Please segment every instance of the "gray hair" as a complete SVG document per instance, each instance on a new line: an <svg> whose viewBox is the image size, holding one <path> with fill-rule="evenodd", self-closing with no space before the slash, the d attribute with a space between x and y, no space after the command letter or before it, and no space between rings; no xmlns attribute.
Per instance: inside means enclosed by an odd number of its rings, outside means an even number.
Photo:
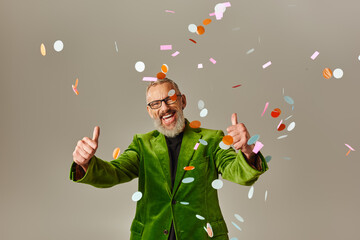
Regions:
<svg viewBox="0 0 360 240"><path fill-rule="evenodd" d="M152 82L147 86L146 93L146 97L147 97L148 92L151 87L156 86L160 84L169 83L173 86L174 89L176 94L181 94L181 93L177 84L172 80L168 78L163 78L165 79L159 79L156 81Z"/></svg>

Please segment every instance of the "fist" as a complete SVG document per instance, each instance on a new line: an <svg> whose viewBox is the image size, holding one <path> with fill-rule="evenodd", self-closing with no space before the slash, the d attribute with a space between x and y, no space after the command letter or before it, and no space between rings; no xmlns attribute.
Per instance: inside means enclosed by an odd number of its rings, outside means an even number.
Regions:
<svg viewBox="0 0 360 240"><path fill-rule="evenodd" d="M100 129L97 125L94 129L93 134L93 138L91 139L87 137L85 137L81 140L78 141L74 151L73 154L73 161L77 164L79 165L86 171L90 160L94 155L97 149L98 145L98 140L100 132Z"/></svg>
<svg viewBox="0 0 360 240"><path fill-rule="evenodd" d="M253 144L249 146L247 143L250 137L250 135L247 129L243 123L238 123L237 118L237 114L233 112L231 119L232 125L227 128L228 135L232 136L233 138L233 145L236 150L241 150L241 152L245 154L248 159L249 159L255 155L252 151L254 147L254 144Z"/></svg>

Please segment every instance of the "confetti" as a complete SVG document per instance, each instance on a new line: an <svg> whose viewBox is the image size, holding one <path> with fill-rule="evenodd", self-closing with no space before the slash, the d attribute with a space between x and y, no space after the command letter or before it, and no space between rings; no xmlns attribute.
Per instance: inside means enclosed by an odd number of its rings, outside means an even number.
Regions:
<svg viewBox="0 0 360 240"><path fill-rule="evenodd" d="M208 113L208 111L205 107L204 109L202 109L200 113L200 117L206 117Z"/></svg>
<svg viewBox="0 0 360 240"><path fill-rule="evenodd" d="M265 160L267 163L271 161L272 157L269 155L265 157Z"/></svg>
<svg viewBox="0 0 360 240"><path fill-rule="evenodd" d="M180 204L187 205L189 205L189 202L180 202Z"/></svg>
<svg viewBox="0 0 360 240"><path fill-rule="evenodd" d="M168 92L168 96L173 96L175 94L175 90L173 89L172 89Z"/></svg>
<svg viewBox="0 0 360 240"><path fill-rule="evenodd" d="M194 150L198 150L197 149L200 143L196 143L194 147Z"/></svg>
<svg viewBox="0 0 360 240"><path fill-rule="evenodd" d="M293 116L291 115L284 120L287 120Z"/></svg>
<svg viewBox="0 0 360 240"><path fill-rule="evenodd" d="M205 220L205 218L200 215L196 215L197 218L201 220Z"/></svg>
<svg viewBox="0 0 360 240"><path fill-rule="evenodd" d="M250 186L252 187L250 188L248 193L248 197L250 200L253 196L254 190L254 186Z"/></svg>
<svg viewBox="0 0 360 240"><path fill-rule="evenodd" d="M189 178L185 178L181 181L184 183L190 183L194 181L194 178L192 177L187 177Z"/></svg>
<svg viewBox="0 0 360 240"><path fill-rule="evenodd" d="M294 104L294 100L290 97L288 96L284 96L284 100L289 104L292 105Z"/></svg>
<svg viewBox="0 0 360 240"><path fill-rule="evenodd" d="M113 154L113 159L117 159L120 153L120 147L119 149L118 147L114 149Z"/></svg>
<svg viewBox="0 0 360 240"><path fill-rule="evenodd" d="M264 69L271 65L272 64L271 61L270 61L266 63L262 66L263 68Z"/></svg>
<svg viewBox="0 0 360 240"><path fill-rule="evenodd" d="M176 56L179 54L179 51L175 51L177 52L174 52L171 56L175 57Z"/></svg>
<svg viewBox="0 0 360 240"><path fill-rule="evenodd" d="M360 56L359 54L358 59L360 62Z"/></svg>
<svg viewBox="0 0 360 240"><path fill-rule="evenodd" d="M160 45L160 50L172 50L172 45Z"/></svg>
<svg viewBox="0 0 360 240"><path fill-rule="evenodd" d="M280 123L278 124L277 129L279 128L283 120L281 119Z"/></svg>
<svg viewBox="0 0 360 240"><path fill-rule="evenodd" d="M215 14L215 12L211 13L209 13L209 16L214 16Z"/></svg>
<svg viewBox="0 0 360 240"><path fill-rule="evenodd" d="M279 131L281 131L285 129L286 125L284 124L280 124L277 129Z"/></svg>
<svg viewBox="0 0 360 240"><path fill-rule="evenodd" d="M212 21L211 19L205 19L204 21L203 19L203 24L206 25L210 24Z"/></svg>
<svg viewBox="0 0 360 240"><path fill-rule="evenodd" d="M63 50L64 46L63 42L60 40L58 40L54 42L54 46L53 46L55 51L59 52Z"/></svg>
<svg viewBox="0 0 360 240"><path fill-rule="evenodd" d="M222 180L218 179L217 179L213 181L212 182L211 184L214 189L220 189L223 187L223 183Z"/></svg>
<svg viewBox="0 0 360 240"><path fill-rule="evenodd" d="M188 29L191 33L196 33L197 29L197 26L194 24L189 24Z"/></svg>
<svg viewBox="0 0 360 240"><path fill-rule="evenodd" d="M240 215L236 214L234 214L235 218L241 222L244 222L244 220Z"/></svg>
<svg viewBox="0 0 360 240"><path fill-rule="evenodd" d="M265 202L267 199L268 191L266 189L265 194Z"/></svg>
<svg viewBox="0 0 360 240"><path fill-rule="evenodd" d="M332 71L328 68L326 68L323 70L323 74L324 78L329 79L330 79L332 75Z"/></svg>
<svg viewBox="0 0 360 240"><path fill-rule="evenodd" d="M157 73L157 79L164 79L166 76L167 75L162 72L158 72L160 73Z"/></svg>
<svg viewBox="0 0 360 240"><path fill-rule="evenodd" d="M233 142L233 137L229 135L225 135L227 136L224 136L222 140L224 144L229 145L231 145Z"/></svg>
<svg viewBox="0 0 360 240"><path fill-rule="evenodd" d="M78 79L77 77L74 88L77 88L78 84Z"/></svg>
<svg viewBox="0 0 360 240"><path fill-rule="evenodd" d="M118 47L116 41L115 42L115 47L117 53L118 51Z"/></svg>
<svg viewBox="0 0 360 240"><path fill-rule="evenodd" d="M250 53L254 52L254 48L251 49L246 52L246 54L250 54Z"/></svg>
<svg viewBox="0 0 360 240"><path fill-rule="evenodd" d="M42 56L45 56L46 54L46 49L44 44L42 43L40 47L40 51Z"/></svg>
<svg viewBox="0 0 360 240"><path fill-rule="evenodd" d="M288 131L292 131L295 127L295 122L291 122L288 127L287 129Z"/></svg>
<svg viewBox="0 0 360 240"><path fill-rule="evenodd" d="M136 192L132 195L132 200L136 202L140 200L142 197L142 193L138 191Z"/></svg>
<svg viewBox="0 0 360 240"><path fill-rule="evenodd" d="M211 226L210 223L207 223L207 228L205 229L208 234L209 237L213 237L213 231Z"/></svg>
<svg viewBox="0 0 360 240"><path fill-rule="evenodd" d="M274 118L276 118L280 116L281 112L282 111L278 108L276 108L271 112L271 116Z"/></svg>
<svg viewBox="0 0 360 240"><path fill-rule="evenodd" d="M253 150L253 151L256 155L262 148L264 146L261 142L257 141L256 140L255 146Z"/></svg>
<svg viewBox="0 0 360 240"><path fill-rule="evenodd" d="M233 237L229 240L238 240L238 238L234 237Z"/></svg>
<svg viewBox="0 0 360 240"><path fill-rule="evenodd" d="M203 68L203 64L198 64L198 69L202 69Z"/></svg>
<svg viewBox="0 0 360 240"><path fill-rule="evenodd" d="M339 68L338 68L334 70L333 73L334 78L338 79L342 78L343 74L343 70Z"/></svg>
<svg viewBox="0 0 360 240"><path fill-rule="evenodd" d="M165 10L165 12L174 13L176 12L169 10Z"/></svg>
<svg viewBox="0 0 360 240"><path fill-rule="evenodd" d="M198 102L198 106L199 110L203 109L205 105L204 101L203 100L199 100Z"/></svg>
<svg viewBox="0 0 360 240"><path fill-rule="evenodd" d="M215 15L217 20L221 20L223 16L223 12L215 12Z"/></svg>
<svg viewBox="0 0 360 240"><path fill-rule="evenodd" d="M189 171L195 169L195 167L193 166L188 166L184 167L185 172L186 171Z"/></svg>
<svg viewBox="0 0 360 240"><path fill-rule="evenodd" d="M75 94L78 95L79 95L79 93L77 89L73 84L72 87L72 88Z"/></svg>
<svg viewBox="0 0 360 240"><path fill-rule="evenodd" d="M261 116L263 116L268 107L269 103L270 102L266 102L263 112Z"/></svg>
<svg viewBox="0 0 360 240"><path fill-rule="evenodd" d="M318 50L317 52L316 50L311 57L312 61L313 59L314 61L319 54Z"/></svg>
<svg viewBox="0 0 360 240"><path fill-rule="evenodd" d="M242 85L240 84L238 85L232 86L232 88L236 88Z"/></svg>
<svg viewBox="0 0 360 240"><path fill-rule="evenodd" d="M231 7L231 6L230 2L225 2L222 4L226 7Z"/></svg>
<svg viewBox="0 0 360 240"><path fill-rule="evenodd" d="M219 144L219 147L224 150L226 150L230 148L230 145L226 145L222 140Z"/></svg>
<svg viewBox="0 0 360 240"><path fill-rule="evenodd" d="M282 157L286 160L291 160L291 158L289 157Z"/></svg>
<svg viewBox="0 0 360 240"><path fill-rule="evenodd" d="M137 63L136 61L135 67L136 71L141 72L143 72L145 70L145 66L144 62L140 61L138 61Z"/></svg>
<svg viewBox="0 0 360 240"><path fill-rule="evenodd" d="M259 135L255 135L251 137L247 142L248 145L252 145L253 144L258 140L260 136Z"/></svg>
<svg viewBox="0 0 360 240"><path fill-rule="evenodd" d="M165 75L167 73L169 68L167 64L163 64L161 68L161 70Z"/></svg>
<svg viewBox="0 0 360 240"><path fill-rule="evenodd" d="M201 35L205 33L205 28L202 26L198 26L197 29L196 33L199 35Z"/></svg>
<svg viewBox="0 0 360 240"><path fill-rule="evenodd" d="M196 44L197 42L195 40L191 39L188 39L191 41Z"/></svg>
<svg viewBox="0 0 360 240"><path fill-rule="evenodd" d="M192 128L199 128L201 126L201 122L197 120L195 120L193 121L188 125Z"/></svg>
<svg viewBox="0 0 360 240"><path fill-rule="evenodd" d="M215 60L212 58L208 59L214 64L216 64L216 60Z"/></svg>
<svg viewBox="0 0 360 240"><path fill-rule="evenodd" d="M216 4L214 8L215 12L215 14L218 13L224 13L226 11L226 7L224 3L220 3Z"/></svg>
<svg viewBox="0 0 360 240"><path fill-rule="evenodd" d="M280 139L288 137L286 136L288 135L283 135L281 136L280 136L276 139Z"/></svg>
<svg viewBox="0 0 360 240"><path fill-rule="evenodd" d="M207 141L203 140L204 139L199 139L199 142L204 145L208 145Z"/></svg>
<svg viewBox="0 0 360 240"><path fill-rule="evenodd" d="M143 81L157 81L157 78L153 77L143 77Z"/></svg>
<svg viewBox="0 0 360 240"><path fill-rule="evenodd" d="M238 229L241 231L242 231L240 227L235 223L232 221L231 223Z"/></svg>
<svg viewBox="0 0 360 240"><path fill-rule="evenodd" d="M344 145L347 146L350 150L355 151L350 145L346 144Z"/></svg>

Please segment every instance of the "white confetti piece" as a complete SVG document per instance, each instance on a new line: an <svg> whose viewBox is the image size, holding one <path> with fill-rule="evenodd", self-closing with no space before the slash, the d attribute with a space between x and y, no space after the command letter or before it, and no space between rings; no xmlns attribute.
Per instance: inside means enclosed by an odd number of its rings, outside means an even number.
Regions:
<svg viewBox="0 0 360 240"><path fill-rule="evenodd" d="M241 222L244 222L244 219L238 214L234 214L235 218Z"/></svg>
<svg viewBox="0 0 360 240"><path fill-rule="evenodd" d="M265 194L265 202L267 200L268 192L266 189Z"/></svg>
<svg viewBox="0 0 360 240"><path fill-rule="evenodd" d="M136 71L141 72L143 72L145 69L145 64L143 62L139 61L137 63L136 61L135 67Z"/></svg>
<svg viewBox="0 0 360 240"><path fill-rule="evenodd" d="M291 115L285 119L285 121L292 117L292 115Z"/></svg>
<svg viewBox="0 0 360 240"><path fill-rule="evenodd" d="M136 202L139 201L142 197L142 193L138 191L139 192L135 192L132 196L132 200Z"/></svg>
<svg viewBox="0 0 360 240"><path fill-rule="evenodd" d="M199 63L201 64L198 64L198 69L202 69L203 68L203 64Z"/></svg>
<svg viewBox="0 0 360 240"><path fill-rule="evenodd" d="M184 183L190 183L194 181L194 178L192 177L187 177L189 178L185 178L181 181Z"/></svg>
<svg viewBox="0 0 360 240"><path fill-rule="evenodd" d="M262 66L263 68L264 69L271 65L272 64L271 61L270 61L266 63Z"/></svg>
<svg viewBox="0 0 360 240"><path fill-rule="evenodd" d="M286 136L288 135L283 135L281 136L280 136L276 139L280 139L288 137Z"/></svg>
<svg viewBox="0 0 360 240"><path fill-rule="evenodd" d="M248 193L248 197L250 200L253 196L254 190L254 186L250 186L252 187L250 188Z"/></svg>
<svg viewBox="0 0 360 240"><path fill-rule="evenodd" d="M201 220L205 220L205 218L200 215L196 215L197 218Z"/></svg>
<svg viewBox="0 0 360 240"><path fill-rule="evenodd" d="M230 145L226 145L222 140L219 144L219 147L224 150L226 150L230 148Z"/></svg>
<svg viewBox="0 0 360 240"><path fill-rule="evenodd" d="M232 222L232 223L238 230L243 231L241 229L236 223Z"/></svg>
<svg viewBox="0 0 360 240"><path fill-rule="evenodd" d="M55 51L59 52L63 50L64 46L63 42L60 40L58 40L54 42L54 46L53 46Z"/></svg>
<svg viewBox="0 0 360 240"><path fill-rule="evenodd" d="M221 189L223 187L223 183L222 180L218 179L217 179L215 180L211 183L211 184L214 189Z"/></svg>
<svg viewBox="0 0 360 240"><path fill-rule="evenodd" d="M250 53L254 52L254 48L251 49L246 52L246 54L250 54Z"/></svg>
<svg viewBox="0 0 360 240"><path fill-rule="evenodd" d="M187 205L189 205L189 202L180 202L180 204Z"/></svg>
<svg viewBox="0 0 360 240"><path fill-rule="evenodd" d="M204 145L208 145L207 141L203 140L204 139L199 139L199 142Z"/></svg>
<svg viewBox="0 0 360 240"><path fill-rule="evenodd" d="M295 127L295 122L291 122L288 127L287 129L288 131L292 131Z"/></svg>
<svg viewBox="0 0 360 240"><path fill-rule="evenodd" d="M208 111L205 107L204 109L202 109L200 113L200 117L206 117L208 113Z"/></svg>
<svg viewBox="0 0 360 240"><path fill-rule="evenodd" d="M118 47L116 41L115 42L115 47L117 53L118 51Z"/></svg>
<svg viewBox="0 0 360 240"><path fill-rule="evenodd" d="M339 79L343 77L343 70L339 68L338 68L334 70L333 73L334 78Z"/></svg>
<svg viewBox="0 0 360 240"><path fill-rule="evenodd" d="M203 100L199 100L198 103L198 109L201 110L204 108L205 104Z"/></svg>

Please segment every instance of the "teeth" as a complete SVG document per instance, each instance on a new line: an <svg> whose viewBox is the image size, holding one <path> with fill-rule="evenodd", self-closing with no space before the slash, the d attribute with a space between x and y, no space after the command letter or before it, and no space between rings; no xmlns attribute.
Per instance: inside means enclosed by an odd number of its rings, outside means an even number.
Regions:
<svg viewBox="0 0 360 240"><path fill-rule="evenodd" d="M173 114L168 114L170 115L163 116L164 119L171 117Z"/></svg>

